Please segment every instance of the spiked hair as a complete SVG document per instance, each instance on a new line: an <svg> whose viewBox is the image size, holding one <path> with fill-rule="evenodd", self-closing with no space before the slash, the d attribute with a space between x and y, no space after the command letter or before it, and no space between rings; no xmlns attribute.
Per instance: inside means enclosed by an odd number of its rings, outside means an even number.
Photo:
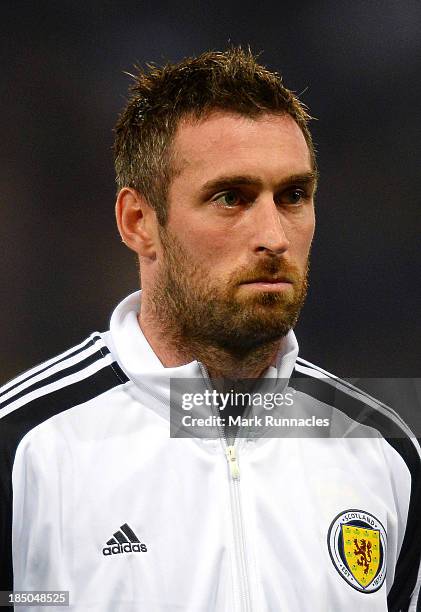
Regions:
<svg viewBox="0 0 421 612"><path fill-rule="evenodd" d="M259 64L250 49L245 50L240 47L234 47L222 52L206 52L196 57L185 59L178 63L169 63L161 67L147 65L146 69L137 68L127 105L119 117L115 130L114 150L117 188L131 187L143 195L156 212L159 223L165 225L167 217L167 198L169 186L176 170L172 155L171 147L176 130L181 120L188 117L199 120L204 118L212 112L220 110L254 118L264 114L290 115L301 129L307 143L314 168L316 169L315 151L308 125L311 118L306 109L294 93L285 87L279 74L271 71Z"/></svg>

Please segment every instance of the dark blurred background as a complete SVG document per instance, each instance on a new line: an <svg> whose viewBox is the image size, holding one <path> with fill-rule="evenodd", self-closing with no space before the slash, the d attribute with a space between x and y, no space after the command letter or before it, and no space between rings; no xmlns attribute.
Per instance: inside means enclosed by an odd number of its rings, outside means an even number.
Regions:
<svg viewBox="0 0 421 612"><path fill-rule="evenodd" d="M123 73L136 62L176 60L209 49L223 49L230 43L250 44L254 51L262 51L261 62L283 74L286 85L299 93L315 118L313 131L319 152L321 180L317 201L318 225L313 251L310 294L297 329L302 356L341 376L420 377L420 273L421 3L417 0L390 1L257 2L163 2L101 2L49 1L38 2L2 2L0 215L1 241L0 383L34 364L76 343L93 330L105 330L114 305L138 286L134 256L122 246L114 224L114 180L111 148L113 124L124 103L130 79Z"/></svg>

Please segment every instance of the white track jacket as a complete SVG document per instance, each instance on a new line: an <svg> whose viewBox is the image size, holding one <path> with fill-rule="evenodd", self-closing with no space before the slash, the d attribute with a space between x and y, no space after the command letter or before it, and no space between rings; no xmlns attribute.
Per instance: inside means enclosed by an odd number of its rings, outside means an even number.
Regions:
<svg viewBox="0 0 421 612"><path fill-rule="evenodd" d="M69 591L69 607L22 606L17 611L67 610L81 612L399 612L420 610L421 484L419 445L399 416L381 403L300 358L293 331L285 338L276 364L266 375L275 382L286 379L291 390L298 381L308 381L306 391L296 391L297 414L321 415L328 405L339 435L237 437L234 442L222 436L170 438L169 378L203 378L203 367L196 361L177 368L164 368L142 334L136 319L140 301L138 292L125 299L113 313L109 332L92 334L86 341L15 379L0 389L0 591Z"/></svg>

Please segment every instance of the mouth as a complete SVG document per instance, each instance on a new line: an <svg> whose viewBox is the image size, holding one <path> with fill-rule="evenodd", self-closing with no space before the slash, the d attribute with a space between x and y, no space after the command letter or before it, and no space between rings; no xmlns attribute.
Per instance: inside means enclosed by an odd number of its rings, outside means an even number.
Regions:
<svg viewBox="0 0 421 612"><path fill-rule="evenodd" d="M243 282L242 285L245 285L257 290L272 291L280 291L285 290L292 286L292 282L284 277L260 277L255 279Z"/></svg>
<svg viewBox="0 0 421 612"><path fill-rule="evenodd" d="M284 277L265 276L261 276L247 281L245 281L241 284L260 283L291 283L291 282L288 278Z"/></svg>

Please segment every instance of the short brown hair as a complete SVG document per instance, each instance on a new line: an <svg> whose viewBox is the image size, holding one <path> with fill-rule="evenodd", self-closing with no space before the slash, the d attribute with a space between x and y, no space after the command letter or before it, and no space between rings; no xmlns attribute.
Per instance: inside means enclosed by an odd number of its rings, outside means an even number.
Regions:
<svg viewBox="0 0 421 612"><path fill-rule="evenodd" d="M281 77L258 63L250 49L245 50L240 47L234 47L222 52L207 52L174 64L168 63L161 68L150 64L144 69L137 68L129 99L118 120L115 130L115 142L114 147L117 188L132 187L143 195L155 210L160 224L165 225L167 217L167 193L175 170L171 161L171 144L180 120L190 116L197 119L203 118L213 110L223 110L254 118L265 113L290 114L301 129L308 145L313 165L316 166L315 152L308 124L311 118L305 107L293 93L283 85Z"/></svg>

